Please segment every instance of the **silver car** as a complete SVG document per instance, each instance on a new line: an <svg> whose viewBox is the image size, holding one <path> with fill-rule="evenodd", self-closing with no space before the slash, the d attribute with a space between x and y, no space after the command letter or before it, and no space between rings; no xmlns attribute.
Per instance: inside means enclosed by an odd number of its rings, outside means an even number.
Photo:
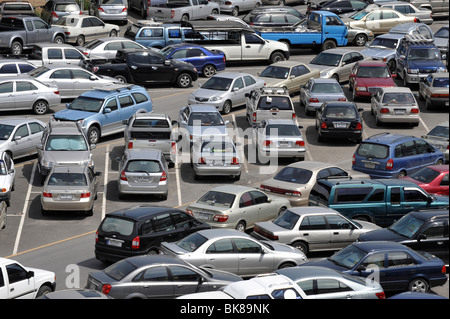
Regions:
<svg viewBox="0 0 450 319"><path fill-rule="evenodd" d="M256 223L253 231L251 235L260 240L271 240L290 245L300 250L306 255L311 252L322 251L339 250L343 248L357 240L360 234L381 228L375 224L363 221L353 221L343 216L335 210L325 207L309 207L300 207L290 208L273 221L261 222Z"/></svg>
<svg viewBox="0 0 450 319"><path fill-rule="evenodd" d="M307 261L306 256L300 251L288 245L271 242L258 241L246 234L233 229L211 229L209 230L202 230L187 236L179 241L172 243L165 242L161 243L161 250L166 254L175 255L180 259L199 267L218 269L230 272L238 275L242 277L252 277L256 275L271 272L278 269L297 266Z"/></svg>
<svg viewBox="0 0 450 319"><path fill-rule="evenodd" d="M8 207L10 205L11 192L14 190L15 176L15 170L14 163L10 156L7 152L0 152L0 201L5 201Z"/></svg>
<svg viewBox="0 0 450 319"><path fill-rule="evenodd" d="M304 85L300 87L300 98L299 96L300 105L305 105L305 114L308 115L314 114L321 106L324 102L335 101L347 101L345 94L341 86L336 79L332 78L330 79L321 78L317 79L311 79Z"/></svg>
<svg viewBox="0 0 450 319"><path fill-rule="evenodd" d="M38 115L42 115L48 112L51 107L55 107L60 103L61 99L60 91L57 86L51 83L45 84L42 82L29 77L25 74L20 76L0 77L0 111L31 110Z"/></svg>
<svg viewBox="0 0 450 319"><path fill-rule="evenodd" d="M116 56L117 50L126 49L145 49L148 48L130 39L125 38L121 37L105 37L93 40L87 43L83 46L76 47L88 58L92 60L113 60Z"/></svg>
<svg viewBox="0 0 450 319"><path fill-rule="evenodd" d="M102 20L107 21L120 21L123 25L127 24L128 12L128 5L126 0L91 0L89 6L88 11L89 15L94 15Z"/></svg>
<svg viewBox="0 0 450 319"><path fill-rule="evenodd" d="M258 7L262 5L262 0L233 0L229 1L221 0L215 0L220 6L220 12L225 13L229 13L233 16L235 17L239 15L239 14L243 12L252 10L253 8Z"/></svg>
<svg viewBox="0 0 450 319"><path fill-rule="evenodd" d="M0 77L13 76L15 76L19 74L23 74L33 70L37 67L36 66L29 62L23 59L18 59L8 58L6 59L0 59Z"/></svg>
<svg viewBox="0 0 450 319"><path fill-rule="evenodd" d="M373 40L374 39L374 35L372 31L367 29L357 28L348 28L348 45L352 44L358 46L365 46L366 43Z"/></svg>
<svg viewBox="0 0 450 319"><path fill-rule="evenodd" d="M46 124L39 120L31 118L8 118L6 119L0 119L0 152L5 152L9 154L11 158L16 159L27 156L33 155L37 153L36 145L40 143Z"/></svg>
<svg viewBox="0 0 450 319"><path fill-rule="evenodd" d="M86 212L89 216L93 216L94 207L94 203L97 198L98 186L96 177L102 174L99 172L94 172L89 165L64 165L53 167L45 180L41 197L41 211L44 216L50 211L67 212L79 211Z"/></svg>
<svg viewBox="0 0 450 319"><path fill-rule="evenodd" d="M259 124L253 126L253 132L252 137L253 145L255 145L258 158L262 163L266 162L268 158L291 158L304 160L306 149L304 140L299 126L293 120L277 119L262 120Z"/></svg>
<svg viewBox="0 0 450 319"><path fill-rule="evenodd" d="M194 174L194 179L198 180L200 176L230 176L239 181L241 174L241 163L240 158L232 139L228 136L219 137L201 137L193 144L192 151L192 163Z"/></svg>
<svg viewBox="0 0 450 319"><path fill-rule="evenodd" d="M447 121L437 125L432 129L424 136L421 137L426 140L430 144L432 144L436 148L442 151L444 155L445 160L448 164L449 160L449 121Z"/></svg>
<svg viewBox="0 0 450 319"><path fill-rule="evenodd" d="M119 170L120 174L118 178L118 184L119 196L122 197L125 195L136 194L142 194L159 195L163 200L167 199L168 193L168 168L163 154L161 150L145 149L127 149L119 160Z"/></svg>
<svg viewBox="0 0 450 319"><path fill-rule="evenodd" d="M433 22L432 11L425 9L420 9L409 3L394 1L396 2L384 2L380 4L380 8L386 8L393 9L401 13L406 16L411 16L417 18L417 23L424 23L430 26Z"/></svg>
<svg viewBox="0 0 450 319"><path fill-rule="evenodd" d="M253 90L264 86L264 80L256 78L255 76L245 73L238 73L225 72L215 75L210 78L195 91L191 93L188 99L188 104L202 104L202 103L215 106L218 110L224 114L228 114L233 107L246 104L245 95Z"/></svg>
<svg viewBox="0 0 450 319"><path fill-rule="evenodd" d="M409 88L405 87L381 87L377 93L372 96L371 101L371 113L375 115L376 125L381 125L385 123L408 123L418 127L420 119L420 112L418 104L413 94Z"/></svg>
<svg viewBox="0 0 450 319"><path fill-rule="evenodd" d="M334 78L340 83L348 81L351 71L353 67L358 61L370 59L370 58L364 56L359 52L355 50L348 49L342 48L334 48L336 49L331 49L320 52L309 64L312 67L319 69L321 78Z"/></svg>
<svg viewBox="0 0 450 319"><path fill-rule="evenodd" d="M420 81L419 86L419 99L425 100L426 108L428 110L440 106L445 106L447 109L449 105L449 73L432 73L426 77L424 81Z"/></svg>
<svg viewBox="0 0 450 319"><path fill-rule="evenodd" d="M114 84L119 84L118 80L111 77L96 75L78 66L70 66L66 65L62 66L52 65L37 68L34 70L28 73L29 76L43 83L58 87L60 97L63 99L76 98L83 93L98 87ZM0 105L2 103L0 99Z"/></svg>
<svg viewBox="0 0 450 319"><path fill-rule="evenodd" d="M217 186L206 193L196 202L186 207L186 212L197 219L205 222L216 228L228 228L235 229L242 232L253 227L255 222L274 219L290 206L289 200L275 196L270 196L259 190L251 187L236 185Z"/></svg>

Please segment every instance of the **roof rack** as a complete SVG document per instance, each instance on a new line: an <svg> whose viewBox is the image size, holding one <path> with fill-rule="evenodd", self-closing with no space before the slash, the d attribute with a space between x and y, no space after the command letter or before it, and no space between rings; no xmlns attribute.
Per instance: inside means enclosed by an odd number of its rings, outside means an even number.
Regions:
<svg viewBox="0 0 450 319"><path fill-rule="evenodd" d="M435 40L426 38L422 35L405 35L405 37L401 40L408 43L417 44L433 44Z"/></svg>
<svg viewBox="0 0 450 319"><path fill-rule="evenodd" d="M262 94L288 94L288 92L287 88L281 87L261 87L260 90Z"/></svg>
<svg viewBox="0 0 450 319"><path fill-rule="evenodd" d="M139 20L134 23L137 24L149 26L155 25L155 26L163 24L163 22L161 21L156 21L155 19L151 18L147 19L149 20Z"/></svg>

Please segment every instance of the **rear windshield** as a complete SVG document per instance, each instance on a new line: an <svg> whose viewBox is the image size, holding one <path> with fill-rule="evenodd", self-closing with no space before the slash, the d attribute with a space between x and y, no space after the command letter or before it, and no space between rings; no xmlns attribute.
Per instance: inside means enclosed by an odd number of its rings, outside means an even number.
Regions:
<svg viewBox="0 0 450 319"><path fill-rule="evenodd" d="M318 203L323 205L328 206L329 198L331 190L331 187L328 185L322 184L324 183L317 182L314 186L310 193L310 200L313 199L317 201Z"/></svg>
<svg viewBox="0 0 450 319"><path fill-rule="evenodd" d="M136 172L136 173L140 172L151 173L158 173L162 171L162 167L158 161L150 160L131 160L133 161L129 161L125 169L126 172L132 172L130 173Z"/></svg>
<svg viewBox="0 0 450 319"><path fill-rule="evenodd" d="M114 216L106 216L102 224L100 229L105 233L112 234L112 233L121 235L122 236L129 236L133 233L134 225L134 221L116 217Z"/></svg>
<svg viewBox="0 0 450 319"><path fill-rule="evenodd" d="M382 103L397 104L414 104L415 100L414 96L410 93L386 93L383 97L383 99Z"/></svg>
<svg viewBox="0 0 450 319"><path fill-rule="evenodd" d="M273 109L284 110L288 110L292 111L293 107L289 98L280 96L264 96L260 98L257 109L262 110L269 110Z"/></svg>
<svg viewBox="0 0 450 319"><path fill-rule="evenodd" d="M356 118L356 110L352 107L336 107L328 106L324 115L325 117L332 118Z"/></svg>
<svg viewBox="0 0 450 319"><path fill-rule="evenodd" d="M201 148L203 153L209 153L214 154L219 153L233 153L234 151L234 147L232 143L228 142L227 142L208 141L203 143Z"/></svg>
<svg viewBox="0 0 450 319"><path fill-rule="evenodd" d="M169 123L167 120L163 119L135 119L132 125L132 127L140 128L144 127L145 128L169 128Z"/></svg>
<svg viewBox="0 0 450 319"><path fill-rule="evenodd" d="M217 206L230 208L232 206L236 196L233 194L215 191L209 191L198 200L197 203L210 205L213 206Z"/></svg>
<svg viewBox="0 0 450 319"><path fill-rule="evenodd" d="M55 7L55 11L58 12L75 12L80 11L80 9L78 5L73 3L68 3L70 4L64 3L60 4L57 4Z"/></svg>
<svg viewBox="0 0 450 319"><path fill-rule="evenodd" d="M289 136L298 137L301 135L300 131L298 127L294 125L278 125L274 124L272 125L268 125L266 128L266 136Z"/></svg>
<svg viewBox="0 0 450 319"><path fill-rule="evenodd" d="M356 152L359 156L369 157L383 159L388 157L389 153L389 147L385 145L378 144L372 143L361 143Z"/></svg>
<svg viewBox="0 0 450 319"><path fill-rule="evenodd" d="M427 135L432 136L447 138L449 138L449 126L437 126L431 130ZM1 140L1 135L0 138ZM1 129L1 125L0 127Z"/></svg>
<svg viewBox="0 0 450 319"><path fill-rule="evenodd" d="M312 174L312 171L300 168L290 167L285 167L278 173L276 175L273 179L288 182L301 184L305 184L308 183L311 178Z"/></svg>
<svg viewBox="0 0 450 319"><path fill-rule="evenodd" d="M131 132L130 135L131 138L139 140L142 139L170 139L171 137L171 133L169 132Z"/></svg>
<svg viewBox="0 0 450 319"><path fill-rule="evenodd" d="M435 80L433 82L433 87L443 87L448 88L449 86L449 78L435 78Z"/></svg>
<svg viewBox="0 0 450 319"><path fill-rule="evenodd" d="M311 90L311 92L316 93L343 93L341 86L337 83L316 83Z"/></svg>
<svg viewBox="0 0 450 319"><path fill-rule="evenodd" d="M300 217L299 215L295 214L288 210L285 211L285 212L274 220L273 221L274 224L283 228L291 230L293 229L297 222Z"/></svg>
<svg viewBox="0 0 450 319"><path fill-rule="evenodd" d="M50 178L48 182L48 185L53 186L87 186L87 180L85 174L79 173L53 173Z"/></svg>
<svg viewBox="0 0 450 319"><path fill-rule="evenodd" d="M176 243L176 245L185 250L191 252L195 251L198 248L205 243L208 239L205 237L197 233L192 233L194 234L189 235Z"/></svg>
<svg viewBox="0 0 450 319"><path fill-rule="evenodd" d="M113 264L105 269L104 268L104 273L105 273L112 278L117 281L119 281L136 269L137 267L133 265L125 259L120 261Z"/></svg>

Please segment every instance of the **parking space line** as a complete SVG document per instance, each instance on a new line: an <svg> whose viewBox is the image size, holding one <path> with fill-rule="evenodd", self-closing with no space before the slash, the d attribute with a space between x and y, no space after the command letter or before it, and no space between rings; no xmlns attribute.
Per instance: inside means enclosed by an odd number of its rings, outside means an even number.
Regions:
<svg viewBox="0 0 450 319"><path fill-rule="evenodd" d="M179 171L180 169L180 164L178 160L175 160L175 166L174 166L176 178L177 192L178 206L182 206L181 188L180 175Z"/></svg>
<svg viewBox="0 0 450 319"><path fill-rule="evenodd" d="M106 212L106 195L108 179L109 167L109 162L108 160L110 148L110 144L107 144L106 146L105 157L105 162L104 181L104 189L102 199L102 216L101 220L103 220L105 216Z"/></svg>

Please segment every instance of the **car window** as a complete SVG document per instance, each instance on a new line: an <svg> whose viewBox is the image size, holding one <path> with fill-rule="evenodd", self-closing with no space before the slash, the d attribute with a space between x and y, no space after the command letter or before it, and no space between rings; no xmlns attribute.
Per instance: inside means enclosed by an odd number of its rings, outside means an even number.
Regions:
<svg viewBox="0 0 450 319"><path fill-rule="evenodd" d="M300 65L292 68L291 75L299 76L304 75L310 73L309 69L306 67L302 65Z"/></svg>
<svg viewBox="0 0 450 319"><path fill-rule="evenodd" d="M308 216L304 218L303 219L299 228L299 230L323 230L328 229L326 222L323 216Z"/></svg>
<svg viewBox="0 0 450 319"><path fill-rule="evenodd" d="M399 12L403 14L407 14L410 13L410 9L409 6L405 5L398 5L394 6L394 9ZM393 7L391 6L390 6L391 8Z"/></svg>
<svg viewBox="0 0 450 319"><path fill-rule="evenodd" d="M336 17L331 17L327 16L326 19L326 25L341 26L343 25L341 21Z"/></svg>
<svg viewBox="0 0 450 319"><path fill-rule="evenodd" d="M359 1L353 1L355 0L351 1L353 0L350 1L352 8L360 10L365 8L367 5L366 3Z"/></svg>
<svg viewBox="0 0 450 319"><path fill-rule="evenodd" d="M152 221L155 227L155 231L157 232L168 231L174 230L175 228L172 221L169 213L164 213L153 217Z"/></svg>
<svg viewBox="0 0 450 319"><path fill-rule="evenodd" d="M388 252L388 268L395 267L401 267L414 266L415 262L407 253L403 252L397 252L393 251L395 252Z"/></svg>
<svg viewBox="0 0 450 319"><path fill-rule="evenodd" d="M169 269L172 275L172 280L175 282L181 282L179 281L186 282L199 282L199 280L201 276L197 273L185 267L177 266L169 266Z"/></svg>
<svg viewBox="0 0 450 319"><path fill-rule="evenodd" d="M71 74L70 70L66 70L62 69L63 70L57 70L53 72L50 76L51 79L71 79Z"/></svg>
<svg viewBox="0 0 450 319"><path fill-rule="evenodd" d="M122 43L120 42L113 42L109 43L105 46L104 50L118 50L122 49Z"/></svg>
<svg viewBox="0 0 450 319"><path fill-rule="evenodd" d="M418 31L419 29L420 34L424 36L424 37L428 39L432 39L433 38L432 34L429 29L425 26L419 26Z"/></svg>
<svg viewBox="0 0 450 319"><path fill-rule="evenodd" d="M151 29L143 29L140 35L140 36L145 37L162 37L163 35L163 29L161 28L153 28Z"/></svg>
<svg viewBox="0 0 450 319"><path fill-rule="evenodd" d="M47 29L47 24L44 22L40 20L33 20L34 25L36 29Z"/></svg>
<svg viewBox="0 0 450 319"><path fill-rule="evenodd" d="M27 81L17 81L16 84L16 92L30 91L37 90L39 89L32 83Z"/></svg>
<svg viewBox="0 0 450 319"><path fill-rule="evenodd" d="M85 174L79 173L53 173L50 177L48 181L48 185L53 186L87 186L87 182Z"/></svg>
<svg viewBox="0 0 450 319"><path fill-rule="evenodd" d="M142 47L138 44L133 42L125 41L126 42L122 42L123 48L126 49L127 49L133 48L138 49Z"/></svg>
<svg viewBox="0 0 450 319"><path fill-rule="evenodd" d="M27 126L24 124L25 125L21 125L16 131L14 135L13 139L15 139L19 137L23 137L21 138L28 136L29 134Z"/></svg>
<svg viewBox="0 0 450 319"><path fill-rule="evenodd" d="M256 35L248 33L246 33L244 34L245 38L245 42L248 44L263 44L264 42L261 38Z"/></svg>
<svg viewBox="0 0 450 319"><path fill-rule="evenodd" d="M449 174L446 174L441 181L440 186L449 186Z"/></svg>
<svg viewBox="0 0 450 319"><path fill-rule="evenodd" d="M316 280L317 290L317 294L323 294L336 293L343 292L352 291L354 290L340 281L335 279L318 279Z"/></svg>
<svg viewBox="0 0 450 319"><path fill-rule="evenodd" d="M427 236L426 237L427 239L436 238L442 238L447 237L448 239L448 235L445 235L446 228L445 225L444 221L439 221L433 223L428 226L428 228L423 231L423 234Z"/></svg>
<svg viewBox="0 0 450 319"><path fill-rule="evenodd" d="M391 200L391 204L396 204L396 205L400 204L401 200L401 195L400 188L398 187L394 187L392 188L391 189L391 194L390 192Z"/></svg>
<svg viewBox="0 0 450 319"><path fill-rule="evenodd" d="M187 56L190 57L197 57L206 56L206 54L200 49L196 48L192 48L188 50Z"/></svg>
<svg viewBox="0 0 450 319"><path fill-rule="evenodd" d="M382 11L383 13L382 19L384 20L389 19L398 19L399 17L399 15L392 11Z"/></svg>
<svg viewBox="0 0 450 319"><path fill-rule="evenodd" d="M342 60L343 63L348 64L353 62L353 61L351 53L346 53L348 54L345 54Z"/></svg>
<svg viewBox="0 0 450 319"><path fill-rule="evenodd" d="M429 153L429 149L431 148L428 143L422 140L417 140L415 141L417 149L417 154L424 154Z"/></svg>
<svg viewBox="0 0 450 319"><path fill-rule="evenodd" d="M381 19L381 11L374 11L367 15L366 20L366 21L370 21L379 20Z"/></svg>
<svg viewBox="0 0 450 319"><path fill-rule="evenodd" d="M206 251L207 254L212 254L229 253L233 253L234 251L231 239L227 238L228 239L222 239L218 240L209 246Z"/></svg>
<svg viewBox="0 0 450 319"><path fill-rule="evenodd" d="M353 187L351 188L337 188L335 192L335 196L334 203L355 202L360 202L362 201L372 192L373 188L371 187Z"/></svg>
<svg viewBox="0 0 450 319"><path fill-rule="evenodd" d="M81 53L76 50L72 49L64 49L64 54L67 60L68 59L79 59L79 60L83 59L83 57Z"/></svg>
<svg viewBox="0 0 450 319"><path fill-rule="evenodd" d="M104 220L101 225L101 231L105 232L106 233L113 233L113 232L123 236L128 236L132 234L134 229L134 222L131 220L120 218L113 216L106 216Z"/></svg>
<svg viewBox="0 0 450 319"><path fill-rule="evenodd" d="M139 103L147 102L148 100L148 99L144 94L136 92L137 93L133 93L130 95L132 95L136 102L136 104L141 104Z"/></svg>
<svg viewBox="0 0 450 319"><path fill-rule="evenodd" d="M262 247L257 243L253 241L243 238L234 238L233 240L235 244L238 253L254 253L258 254L262 252Z"/></svg>
<svg viewBox="0 0 450 319"><path fill-rule="evenodd" d="M125 108L134 105L134 101L132 99L129 95L125 95L127 96L122 96L118 97L119 103L121 107L121 108Z"/></svg>
<svg viewBox="0 0 450 319"><path fill-rule="evenodd" d="M172 54L172 58L175 59L182 59L187 58L187 49L181 49L176 51Z"/></svg>
<svg viewBox="0 0 450 319"><path fill-rule="evenodd" d="M429 198L427 195L420 191L416 189L409 189L405 188L404 191L404 196L405 202L427 202L428 198Z"/></svg>
<svg viewBox="0 0 450 319"><path fill-rule="evenodd" d="M0 69L0 73L3 74L18 74L16 64L4 64Z"/></svg>
<svg viewBox="0 0 450 319"><path fill-rule="evenodd" d="M246 207L253 205L252 195L251 197L250 192L247 192L243 194L242 195L239 202L239 208Z"/></svg>
<svg viewBox="0 0 450 319"><path fill-rule="evenodd" d="M348 173L345 171L337 167L331 167L327 169L330 171L331 176L348 176Z"/></svg>
<svg viewBox="0 0 450 319"><path fill-rule="evenodd" d="M9 82L0 83L0 94L3 93L12 93L13 91L13 81Z"/></svg>
<svg viewBox="0 0 450 319"><path fill-rule="evenodd" d="M168 282L169 280L167 271L166 267L162 266L158 266L156 267L152 267L146 270L137 276L132 280L135 282L139 281L154 282Z"/></svg>
<svg viewBox="0 0 450 319"><path fill-rule="evenodd" d="M301 184L306 184L310 179L313 173L309 170L304 169L300 168L290 167L285 167L278 173L274 176L274 179L277 180Z"/></svg>
<svg viewBox="0 0 450 319"><path fill-rule="evenodd" d="M268 199L267 195L261 192L257 191L250 191L251 196L253 197L253 202L254 200L255 205L260 204L266 204Z"/></svg>
<svg viewBox="0 0 450 319"><path fill-rule="evenodd" d="M188 215L184 213L178 212L172 212L171 214L174 225L176 229L183 229L188 227L190 219Z"/></svg>
<svg viewBox="0 0 450 319"><path fill-rule="evenodd" d="M94 26L104 26L104 24L100 19L96 18L89 18L90 21L92 25L92 26L96 27Z"/></svg>
<svg viewBox="0 0 450 319"><path fill-rule="evenodd" d="M244 88L244 85L242 77L237 78L234 82L233 87L233 89L237 88L241 89Z"/></svg>
<svg viewBox="0 0 450 319"><path fill-rule="evenodd" d="M376 189L370 196L368 199L368 202L382 202L384 201L384 197L385 191L384 189Z"/></svg>
<svg viewBox="0 0 450 319"><path fill-rule="evenodd" d="M362 261L360 265L365 268L367 269L368 268L376 267L380 269L384 269L385 267L385 253L375 253L368 256Z"/></svg>
<svg viewBox="0 0 450 319"><path fill-rule="evenodd" d="M409 141L402 144L402 155L405 156L410 156L417 155L417 150L414 141Z"/></svg>
<svg viewBox="0 0 450 319"><path fill-rule="evenodd" d="M92 27L91 19L86 18L82 20L82 22L81 27L84 28Z"/></svg>
<svg viewBox="0 0 450 319"><path fill-rule="evenodd" d="M86 80L90 79L91 75L91 74L82 70L78 70L74 69L76 70L72 70L72 73L73 79L86 79Z"/></svg>
<svg viewBox="0 0 450 319"><path fill-rule="evenodd" d="M146 220L142 225L140 229L140 234L143 235L149 234L154 232L153 223L151 219L147 220Z"/></svg>
<svg viewBox="0 0 450 319"><path fill-rule="evenodd" d="M168 30L169 38L179 38L181 37L181 33L179 29L170 29Z"/></svg>
<svg viewBox="0 0 450 319"><path fill-rule="evenodd" d="M362 156L376 158L383 159L387 157L389 153L389 147L385 145L378 144L372 143L361 143L357 150L357 155Z"/></svg>
<svg viewBox="0 0 450 319"><path fill-rule="evenodd" d="M252 77L248 76L244 76L244 82L246 86L249 86L255 84L256 82Z"/></svg>
<svg viewBox="0 0 450 319"><path fill-rule="evenodd" d="M27 274L28 272L22 267L18 264L14 263L10 264L5 267L8 275L9 284L12 284L27 279Z"/></svg>
<svg viewBox="0 0 450 319"><path fill-rule="evenodd" d="M336 215L327 215L325 217L328 223L329 229L351 229L352 227L350 222L344 218L340 216Z"/></svg>
<svg viewBox="0 0 450 319"><path fill-rule="evenodd" d="M309 279L307 280L297 281L296 284L299 285L306 295L313 295L315 291L314 289L314 285L315 279Z"/></svg>
<svg viewBox="0 0 450 319"><path fill-rule="evenodd" d="M118 108L117 100L114 98L113 98L109 100L105 103L105 109L108 108L110 108L112 112L113 111L117 110Z"/></svg>

